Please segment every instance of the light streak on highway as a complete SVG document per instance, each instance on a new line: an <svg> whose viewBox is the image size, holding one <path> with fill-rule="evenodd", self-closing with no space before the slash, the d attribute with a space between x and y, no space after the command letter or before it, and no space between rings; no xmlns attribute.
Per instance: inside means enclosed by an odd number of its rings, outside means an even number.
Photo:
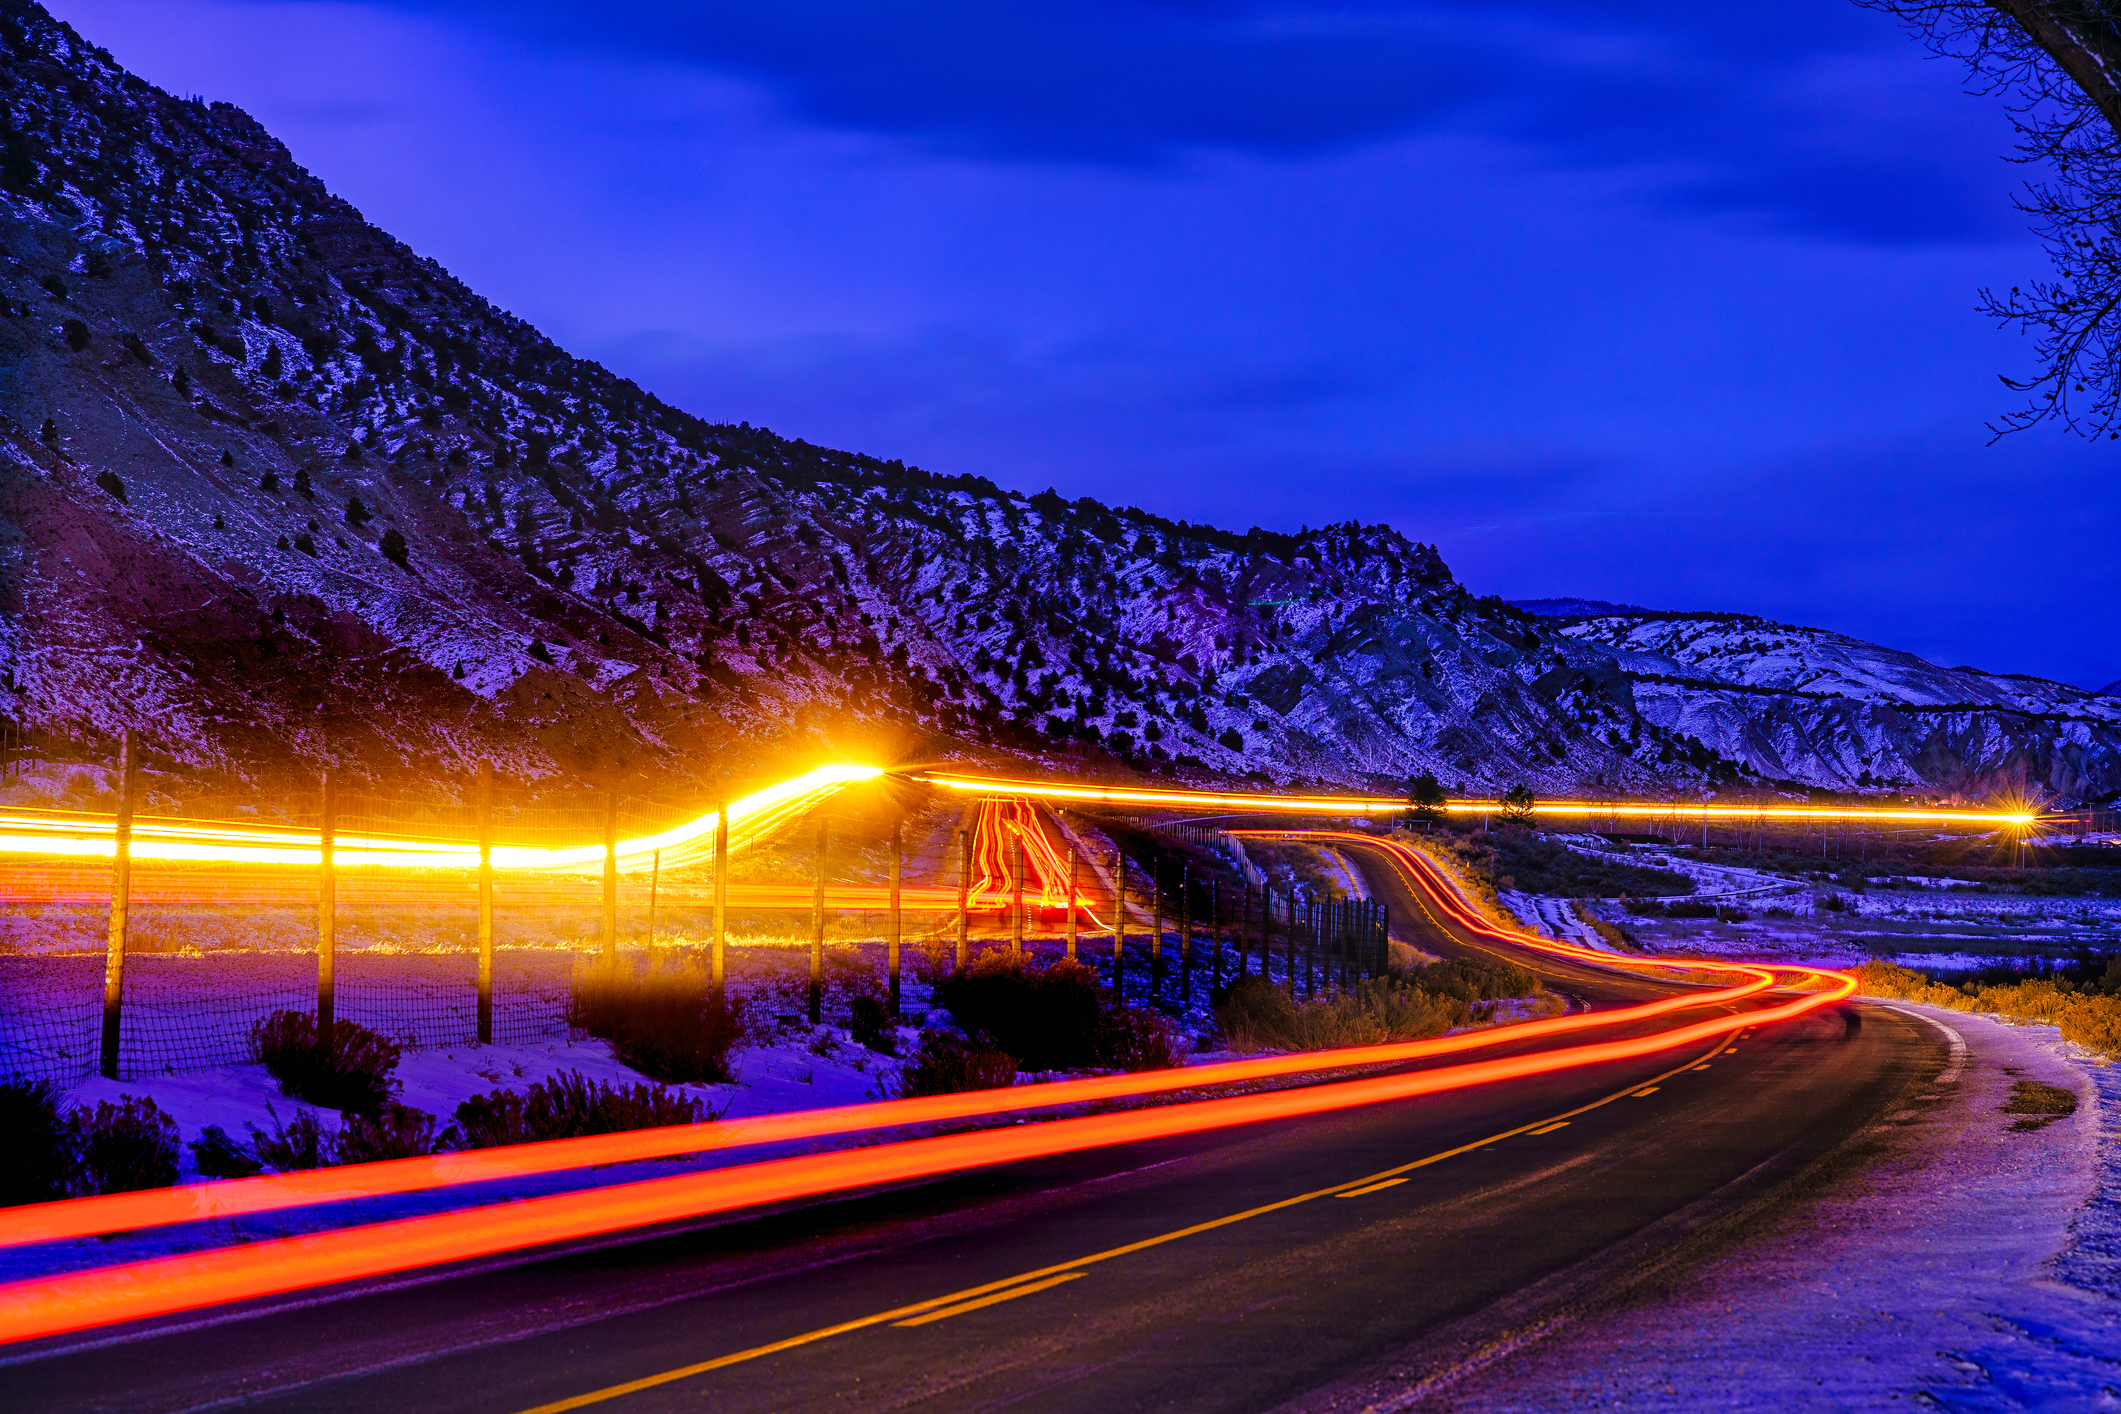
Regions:
<svg viewBox="0 0 2121 1414"><path fill-rule="evenodd" d="M0 1285L0 1342L13 1342L777 1202L1072 1152L1327 1112L1653 1055L1738 1031L1789 1020L1853 994L1855 978L1823 972L1834 984L1823 991L1764 1009L1741 1011L1642 1036L1394 1075L870 1146L233 1246Z"/></svg>
<svg viewBox="0 0 2121 1414"><path fill-rule="evenodd" d="M0 1248L362 1198L370 1198L585 1168L910 1125L974 1118L1370 1065L1436 1058L1492 1046L1636 1024L1686 1010L1733 1005L1777 985L1769 967L1734 966L1722 969L1747 979L1736 985L1625 1007L1481 1029L1430 1039L1252 1058L1162 1071L1148 1071L608 1134L66 1200L0 1210Z"/></svg>
<svg viewBox="0 0 2121 1414"><path fill-rule="evenodd" d="M909 777L952 792L1123 806L1148 806L1185 810L1355 816L1396 815L1410 808L1407 799L1394 797L1277 795L1091 785L922 771ZM2039 819L2036 813L2002 810L1705 803L1697 802L1613 802L1540 800L1531 807L1536 814L1643 819L1771 820L1781 822L1860 821L1987 825L1991 827L2024 827ZM1502 801L1459 799L1445 802L1440 808L1457 815L1503 814Z"/></svg>

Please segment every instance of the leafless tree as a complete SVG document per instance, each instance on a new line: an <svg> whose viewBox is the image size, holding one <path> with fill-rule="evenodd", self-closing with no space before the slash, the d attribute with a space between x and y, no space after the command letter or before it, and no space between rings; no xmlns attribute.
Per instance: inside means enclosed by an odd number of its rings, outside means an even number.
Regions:
<svg viewBox="0 0 2121 1414"><path fill-rule="evenodd" d="M1981 293L1981 312L2036 336L2040 367L2029 379L2003 379L2028 402L1989 425L1998 436L2053 419L2086 436L2121 439L2121 5L2102 0L1856 0L1900 19L1935 52L1967 63L1974 91L2002 98L2019 133L2019 160L2048 169L2019 199L2054 264L2053 279Z"/></svg>

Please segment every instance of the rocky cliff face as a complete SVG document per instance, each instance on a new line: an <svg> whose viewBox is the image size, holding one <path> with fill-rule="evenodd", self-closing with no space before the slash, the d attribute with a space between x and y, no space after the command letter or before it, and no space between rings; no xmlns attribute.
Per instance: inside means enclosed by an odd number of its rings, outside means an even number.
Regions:
<svg viewBox="0 0 2121 1414"><path fill-rule="evenodd" d="M1692 791L1782 778L1835 786L1873 781L1977 791L2021 768L2047 785L2115 784L2110 727L2054 722L2019 731L2023 702L1981 699L1943 744L1927 718L1865 753L1828 749L1825 711L1791 687L1786 722L1662 640L1608 641L1617 619L1553 620L1468 594L1433 551L1380 526L1235 534L1047 493L1033 495L695 418L561 349L359 217L240 110L164 95L25 0L0 3L0 716L54 753L100 754L125 726L167 760L251 770L295 758L409 771L455 771L486 757L519 775L596 777L620 765L682 777L750 773L782 748L834 746L872 756L1070 757L1078 770L1389 786L1422 769L1468 789ZM1890 704L1847 698L1858 715Z"/></svg>

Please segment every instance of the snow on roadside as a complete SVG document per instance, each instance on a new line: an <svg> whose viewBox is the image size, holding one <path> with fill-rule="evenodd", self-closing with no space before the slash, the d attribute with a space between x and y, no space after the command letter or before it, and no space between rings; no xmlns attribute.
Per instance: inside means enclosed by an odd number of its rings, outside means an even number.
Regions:
<svg viewBox="0 0 2121 1414"><path fill-rule="evenodd" d="M1843 1409L1929 1407L1955 1410L2114 1408L2121 1372L2121 1160L2115 1122L2121 1115L2121 1072L2059 1039L2056 1029L1890 1003L1934 1018L1964 1036L1970 1055L1961 1080L1886 1117L1872 1132L1884 1153L1735 1251L1677 1279L1661 1300L1577 1319L1546 1341L1478 1371L1432 1396L1454 1410ZM2001 1108L2019 1079L2062 1085L2080 1096L2077 1114L2039 1129L2019 1130Z"/></svg>

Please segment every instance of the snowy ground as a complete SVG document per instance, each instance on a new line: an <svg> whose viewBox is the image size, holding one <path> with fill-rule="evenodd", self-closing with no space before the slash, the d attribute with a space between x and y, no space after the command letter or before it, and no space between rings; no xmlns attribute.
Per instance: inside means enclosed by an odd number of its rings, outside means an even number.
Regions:
<svg viewBox="0 0 2121 1414"><path fill-rule="evenodd" d="M2061 1042L2054 1029L1949 1013L1931 1013L1965 1037L1969 1056L1962 1077L1888 1117L1872 1135L1884 1153L1755 1240L1690 1275L1652 1304L1576 1319L1539 1345L1518 1350L1402 1407L1481 1411L1700 1409L2111 1409L2121 1404L2121 1156L2115 1152L2121 1073ZM2020 1078L2062 1085L2080 1096L2077 1114L2035 1131L2018 1131L2000 1108Z"/></svg>

